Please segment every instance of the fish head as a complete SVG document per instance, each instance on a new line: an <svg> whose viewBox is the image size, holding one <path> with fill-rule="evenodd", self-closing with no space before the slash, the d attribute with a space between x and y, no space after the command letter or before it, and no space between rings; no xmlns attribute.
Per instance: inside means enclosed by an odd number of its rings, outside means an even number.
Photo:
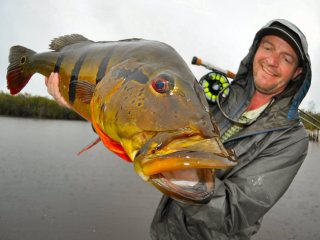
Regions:
<svg viewBox="0 0 320 240"><path fill-rule="evenodd" d="M97 127L110 138L121 145L134 164L135 171L145 180L149 182L164 193L180 201L195 203L205 203L209 201L214 191L214 169L227 169L236 165L235 157L231 152L226 150L220 141L218 130L210 114L204 94L194 76L187 67L170 67L155 67L142 63L131 66L128 62L106 76L107 80L103 80L98 84L92 100L92 114Z"/></svg>

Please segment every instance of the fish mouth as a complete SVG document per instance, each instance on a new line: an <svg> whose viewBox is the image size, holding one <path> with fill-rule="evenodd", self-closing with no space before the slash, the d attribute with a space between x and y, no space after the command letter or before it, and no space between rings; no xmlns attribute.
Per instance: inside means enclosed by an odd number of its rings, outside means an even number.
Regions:
<svg viewBox="0 0 320 240"><path fill-rule="evenodd" d="M214 191L214 169L190 169L186 170L179 170L164 172L150 176L149 182L161 191L167 195L179 201L191 203L197 203L201 204L206 203L210 200L212 195Z"/></svg>
<svg viewBox="0 0 320 240"><path fill-rule="evenodd" d="M153 154L142 154L137 156L134 161L135 170L143 179L149 182L165 194L177 200L184 202L199 204L207 203L211 198L214 192L215 169L228 169L238 164L233 154L224 148L218 137L208 139L204 139L199 136L193 136L186 139L176 139L161 148L161 149L150 151Z"/></svg>

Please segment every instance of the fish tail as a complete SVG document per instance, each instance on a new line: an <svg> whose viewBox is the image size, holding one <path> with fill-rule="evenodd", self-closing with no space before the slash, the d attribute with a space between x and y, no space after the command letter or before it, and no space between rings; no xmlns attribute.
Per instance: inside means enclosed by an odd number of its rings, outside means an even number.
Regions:
<svg viewBox="0 0 320 240"><path fill-rule="evenodd" d="M31 71L30 66L30 57L37 53L35 52L22 46L14 46L10 48L9 59L9 65L7 69L7 87L10 91L10 95L14 95L20 92L28 82L33 74L34 74L34 71Z"/></svg>

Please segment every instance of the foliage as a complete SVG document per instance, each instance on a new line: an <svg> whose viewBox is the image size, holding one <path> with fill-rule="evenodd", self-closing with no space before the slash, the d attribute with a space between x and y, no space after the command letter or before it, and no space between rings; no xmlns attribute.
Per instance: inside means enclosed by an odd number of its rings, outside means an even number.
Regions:
<svg viewBox="0 0 320 240"><path fill-rule="evenodd" d="M35 118L56 119L79 120L83 120L83 118L76 113L66 108L59 106L55 101L45 97L37 96L33 96L29 94L19 94L15 96L10 96L12 95L6 93L0 92L0 115L4 115L20 117Z"/></svg>
<svg viewBox="0 0 320 240"><path fill-rule="evenodd" d="M78 120L84 120L81 116L69 109L59 106L55 101L45 97L35 96L28 94L19 94L15 96L11 96L11 95L0 91L0 115L4 115L20 117L36 118L55 119ZM310 111L303 110L304 113L299 112L305 127L310 130L316 130L315 124L320 126L320 117L320 113L317 113ZM310 120L314 124L309 124ZM316 120L319 120L318 124ZM302 119L308 120L306 121Z"/></svg>
<svg viewBox="0 0 320 240"><path fill-rule="evenodd" d="M312 131L318 129L320 129L320 113L317 113L312 111L302 110L302 113L300 110L300 118L301 118L304 125L306 129L308 129Z"/></svg>

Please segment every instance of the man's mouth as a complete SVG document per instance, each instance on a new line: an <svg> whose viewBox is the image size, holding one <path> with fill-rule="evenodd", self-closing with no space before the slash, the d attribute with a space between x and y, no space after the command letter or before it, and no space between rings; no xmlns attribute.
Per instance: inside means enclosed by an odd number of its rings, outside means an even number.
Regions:
<svg viewBox="0 0 320 240"><path fill-rule="evenodd" d="M262 70L268 75L273 77L277 77L279 75L274 71L273 71L268 67L264 65L262 65Z"/></svg>

